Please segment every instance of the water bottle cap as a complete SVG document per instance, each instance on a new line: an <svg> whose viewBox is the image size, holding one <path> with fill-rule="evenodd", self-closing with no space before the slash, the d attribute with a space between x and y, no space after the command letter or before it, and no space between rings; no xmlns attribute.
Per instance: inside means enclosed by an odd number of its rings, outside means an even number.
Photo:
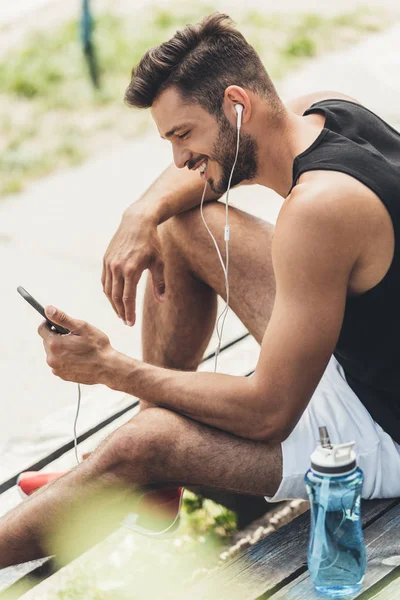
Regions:
<svg viewBox="0 0 400 600"><path fill-rule="evenodd" d="M356 455L353 449L355 442L353 441L346 443L337 445L331 444L328 446L319 445L311 456L311 468L314 472L325 475L338 476L350 473L355 470L357 466L356 461Z"/></svg>

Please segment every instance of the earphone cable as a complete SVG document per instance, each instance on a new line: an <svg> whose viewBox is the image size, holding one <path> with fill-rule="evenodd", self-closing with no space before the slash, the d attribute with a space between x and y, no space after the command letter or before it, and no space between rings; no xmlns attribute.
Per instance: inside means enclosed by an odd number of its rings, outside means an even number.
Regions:
<svg viewBox="0 0 400 600"><path fill-rule="evenodd" d="M76 461L78 465L80 464L77 447L77 423L79 415L81 402L81 392L80 383L78 383L78 398L77 409L74 424L74 448Z"/></svg>
<svg viewBox="0 0 400 600"><path fill-rule="evenodd" d="M224 273L226 294L226 304L223 310L217 319L216 325L216 329L218 340L217 348L215 353L214 372L217 372L217 367L218 359L222 343L222 339L223 331L227 315L229 311L229 254L229 240L230 236L229 217L229 195L233 173L237 163L240 141L240 128L238 123L237 132L237 138L235 158L230 175L226 192L225 209L225 224L224 235L226 254L226 262L224 263L221 253L215 238L205 220L203 210L204 199L207 187L207 180L205 183L200 205L200 209L201 217L206 228L212 239ZM221 329L220 328L220 322L222 318Z"/></svg>
<svg viewBox="0 0 400 600"><path fill-rule="evenodd" d="M216 325L217 333L219 341L215 357L215 372L217 369L217 362L222 343L223 328L224 328L226 318L229 311L229 240L230 236L229 217L229 194L234 170L236 166L238 157L240 140L240 128L238 125L237 130L237 136L236 153L229 180L226 195L226 217L225 232L224 239L225 237L226 255L225 275L226 291L226 305L224 310L218 318ZM219 322L222 317L221 330L219 334Z"/></svg>

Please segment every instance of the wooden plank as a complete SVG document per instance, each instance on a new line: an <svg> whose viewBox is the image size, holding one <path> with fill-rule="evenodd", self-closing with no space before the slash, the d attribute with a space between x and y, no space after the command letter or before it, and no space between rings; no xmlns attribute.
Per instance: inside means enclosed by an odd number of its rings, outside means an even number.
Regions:
<svg viewBox="0 0 400 600"><path fill-rule="evenodd" d="M400 600L400 567L398 567L377 584L366 594L359 597L359 600Z"/></svg>
<svg viewBox="0 0 400 600"><path fill-rule="evenodd" d="M18 598L20 594L20 590L16 588L16 584L28 576L30 577L35 576L37 582L41 581L51 573L49 567L52 557L45 557L43 558L27 562L14 566L0 569L0 597L6 597L7 599Z"/></svg>
<svg viewBox="0 0 400 600"><path fill-rule="evenodd" d="M309 512L307 512L247 550L214 573L187 591L187 596L194 600L205 598L209 600L254 600L267 593L271 595L283 586L300 576L307 570L306 560L309 531ZM398 499L371 501L363 503L362 516L363 526L368 527L380 516L398 504Z"/></svg>
<svg viewBox="0 0 400 600"><path fill-rule="evenodd" d="M400 503L383 515L365 529L364 536L367 549L367 569L362 589L354 598L364 598L366 592L394 571L400 563ZM314 591L308 571L301 576L270 597L274 600L317 600L321 597Z"/></svg>

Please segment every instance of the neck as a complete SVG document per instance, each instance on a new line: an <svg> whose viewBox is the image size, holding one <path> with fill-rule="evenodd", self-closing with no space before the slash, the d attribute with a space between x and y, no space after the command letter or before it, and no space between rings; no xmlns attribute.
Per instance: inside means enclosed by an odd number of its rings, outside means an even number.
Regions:
<svg viewBox="0 0 400 600"><path fill-rule="evenodd" d="M315 115L300 116L286 109L273 125L263 110L253 122L254 134L258 144L258 174L254 182L272 189L282 197L286 198L292 185L293 163L296 156L308 148L320 133L322 127L316 124Z"/></svg>

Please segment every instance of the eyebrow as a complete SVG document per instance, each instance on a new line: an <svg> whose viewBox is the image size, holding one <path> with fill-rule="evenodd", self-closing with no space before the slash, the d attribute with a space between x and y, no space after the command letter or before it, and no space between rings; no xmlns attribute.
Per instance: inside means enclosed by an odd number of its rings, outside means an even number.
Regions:
<svg viewBox="0 0 400 600"><path fill-rule="evenodd" d="M171 137L178 131L185 128L189 128L190 127L189 124L185 124L185 123L178 126L176 126L170 130L164 135L166 136L160 136L163 138L169 138Z"/></svg>

